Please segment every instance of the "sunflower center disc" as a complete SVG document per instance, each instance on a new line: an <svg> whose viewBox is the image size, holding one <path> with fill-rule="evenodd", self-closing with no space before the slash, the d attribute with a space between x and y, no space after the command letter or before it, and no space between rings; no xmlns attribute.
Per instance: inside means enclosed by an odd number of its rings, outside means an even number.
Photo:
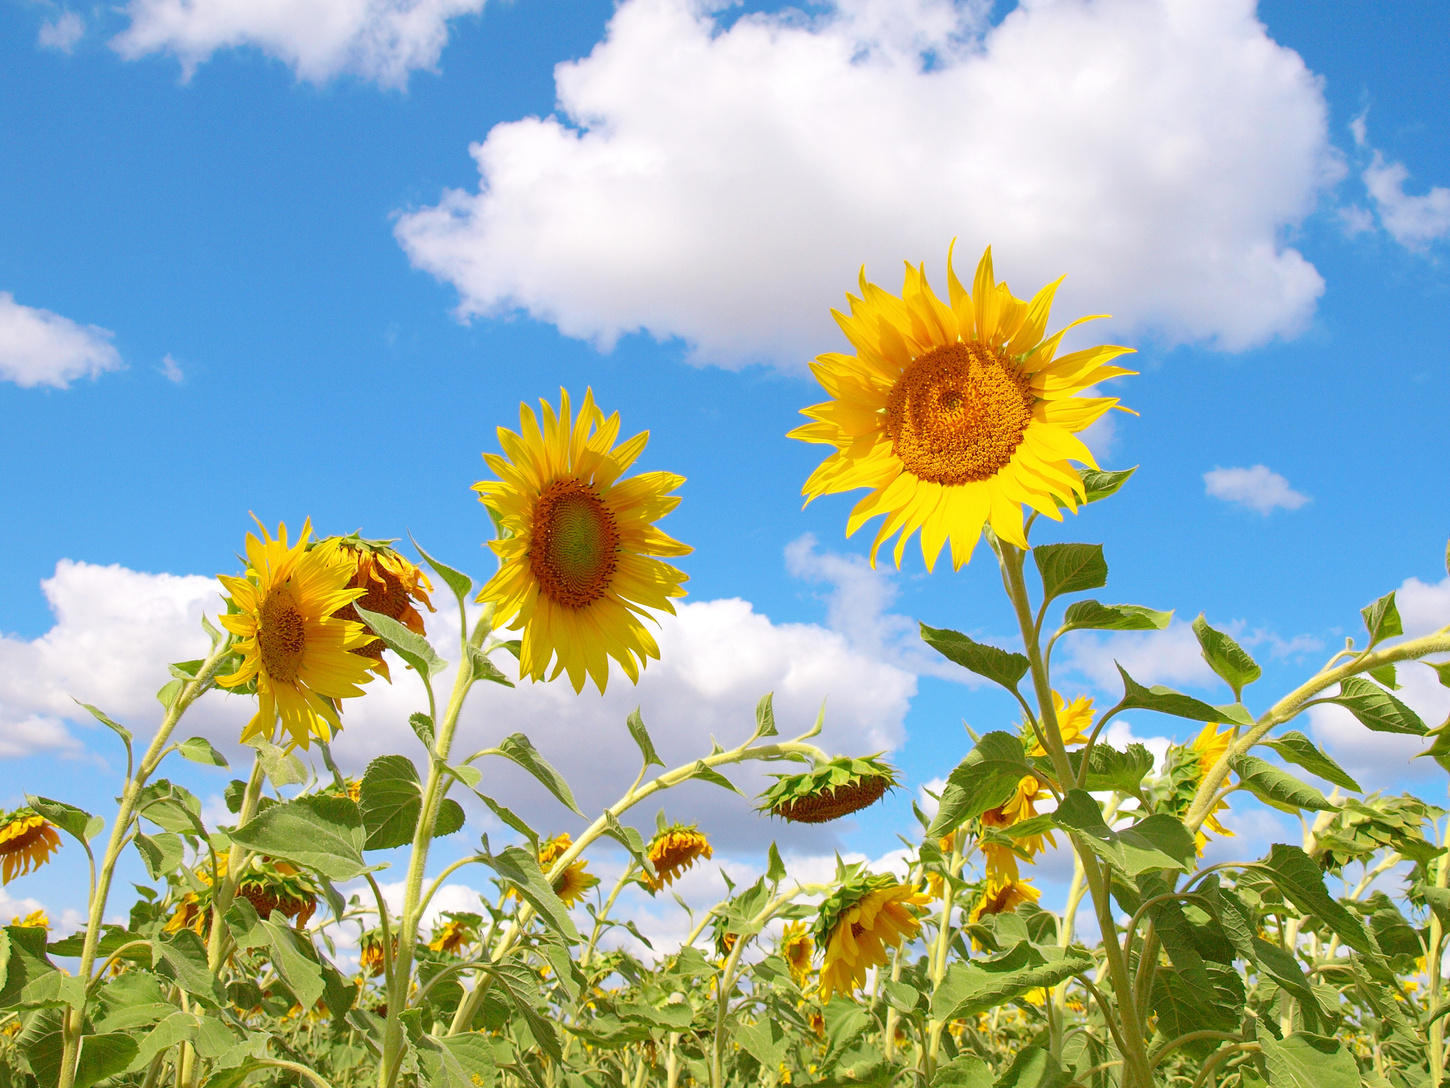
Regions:
<svg viewBox="0 0 1450 1088"><path fill-rule="evenodd" d="M610 585L618 563L619 533L613 516L593 492L575 480L556 480L544 489L535 508L533 543L529 555L532 572L539 582L541 591L557 604L573 609L583 608L604 595Z"/></svg>
<svg viewBox="0 0 1450 1088"><path fill-rule="evenodd" d="M921 479L947 486L988 479L1006 466L1031 421L1033 398L1025 379L1003 356L982 344L961 342L933 349L912 361L904 370L887 398L885 430L903 467Z"/></svg>
<svg viewBox="0 0 1450 1088"><path fill-rule="evenodd" d="M261 663L268 676L275 682L293 683L302 664L306 638L304 621L290 585L284 582L272 590L261 604L258 643Z"/></svg>

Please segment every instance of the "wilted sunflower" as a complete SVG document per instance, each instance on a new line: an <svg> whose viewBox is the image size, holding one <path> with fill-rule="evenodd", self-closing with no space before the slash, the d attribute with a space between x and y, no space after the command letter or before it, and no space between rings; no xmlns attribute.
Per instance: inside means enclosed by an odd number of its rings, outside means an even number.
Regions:
<svg viewBox="0 0 1450 1088"><path fill-rule="evenodd" d="M642 879L651 890L657 892L672 882L702 858L707 859L712 857L713 851L706 837L693 825L688 826L677 824L658 831L648 846L648 855L657 875L651 878L647 872Z"/></svg>
<svg viewBox="0 0 1450 1088"><path fill-rule="evenodd" d="M836 889L821 905L813 933L816 943L825 949L820 976L819 999L824 1005L835 992L848 996L864 984L867 969L884 965L887 959L887 950L915 937L921 928L912 908L929 903L928 896L919 893L915 885L901 884L889 875L853 877Z"/></svg>
<svg viewBox="0 0 1450 1088"><path fill-rule="evenodd" d="M896 770L873 755L863 758L838 757L800 774L773 776L778 780L758 799L762 802L757 811L767 811L790 822L819 823L835 820L864 809L879 800L896 782Z"/></svg>
<svg viewBox="0 0 1450 1088"><path fill-rule="evenodd" d="M279 717L286 736L285 748L308 747L312 736L328 741L333 730L341 728L336 700L363 695L360 685L369 681L370 660L353 653L371 641L361 623L336 618L334 614L365 591L346 588L356 565L342 553L338 539L323 542L308 551L309 519L295 546L289 547L285 523L279 526L276 540L263 528L263 541L248 533L246 547L249 567L244 577L219 576L236 610L220 617L224 626L241 640L236 644L244 659L237 672L216 678L219 684L232 689L255 679L259 708L241 735L242 742L258 736L274 741Z"/></svg>
<svg viewBox="0 0 1450 1088"><path fill-rule="evenodd" d="M346 588L364 590L363 596L349 602L335 613L337 619L362 622L356 607L388 616L420 636L426 633L422 616L414 604L419 604L435 612L428 595L434 588L424 572L389 546L392 541L368 540L356 533L339 539L342 554L355 564ZM382 640L375 638L353 652L374 662L372 669L390 682L390 672L382 656L385 648Z"/></svg>
<svg viewBox="0 0 1450 1088"><path fill-rule="evenodd" d="M542 427L529 406L521 405L521 433L497 429L504 455L483 454L487 464L500 478L473 485L502 528L500 537L489 544L501 561L500 571L482 588L476 600L496 604L495 623L524 631L519 655L520 675L541 681L553 661L552 680L565 671L577 693L589 676L603 693L607 682L609 658L614 658L633 682L650 657L659 658L657 643L640 621L649 608L674 613L670 598L683 596L684 573L654 557L687 555L692 549L655 528L654 523L678 506L679 497L668 494L685 481L672 473L651 472L620 480L646 446L649 432L641 432L618 446L619 413L605 417L587 390L577 418L573 418L567 393L562 390L559 413L542 400Z"/></svg>
<svg viewBox="0 0 1450 1088"><path fill-rule="evenodd" d="M1019 877L1014 866L1009 869L989 873L980 896L969 915L969 923L975 923L988 915L1012 912L1023 903L1035 903L1040 897L1040 891Z"/></svg>
<svg viewBox="0 0 1450 1088"><path fill-rule="evenodd" d="M236 896L248 900L261 918L266 919L276 910L300 928L306 925L315 911L319 889L307 875L285 861L264 856L254 858L237 882ZM225 874L226 855L219 855L219 873Z"/></svg>
<svg viewBox="0 0 1450 1088"><path fill-rule="evenodd" d="M21 807L0 818L0 884L7 884L18 875L24 875L44 865L61 845L60 835L54 825L29 807Z"/></svg>
<svg viewBox="0 0 1450 1088"><path fill-rule="evenodd" d="M1092 698L1080 695L1068 704L1055 689L1052 695L1059 732L1065 747L1087 742L1094 715ZM1040 757L1049 754L1040 742L1036 742L1028 755Z"/></svg>
<svg viewBox="0 0 1450 1088"><path fill-rule="evenodd" d="M1075 510L1086 491L1072 461L1097 468L1093 455L1076 436L1118 401L1078 395L1095 383L1130 371L1106 363L1131 349L1103 345L1053 359L1065 329L1044 340L1051 303L1060 279L1025 303L994 279L990 246L980 260L970 295L960 284L948 260L949 305L935 297L921 268L907 267L901 299L860 277L861 299L850 295L851 317L832 311L857 354L823 354L813 363L814 374L833 399L802 411L814 421L790 431L790 437L837 447L802 487L808 501L823 494L871 488L848 517L847 536L876 515L886 515L871 549L872 564L883 541L900 532L893 556L899 567L908 538L920 529L922 554L929 571L949 538L956 569L968 561L985 524L1005 540L1025 549L1022 504L1060 521L1059 503Z"/></svg>
<svg viewBox="0 0 1450 1088"><path fill-rule="evenodd" d="M779 948L780 954L787 964L797 985L803 988L812 970L812 960L814 952L814 943L804 922L788 922L785 927L781 937Z"/></svg>

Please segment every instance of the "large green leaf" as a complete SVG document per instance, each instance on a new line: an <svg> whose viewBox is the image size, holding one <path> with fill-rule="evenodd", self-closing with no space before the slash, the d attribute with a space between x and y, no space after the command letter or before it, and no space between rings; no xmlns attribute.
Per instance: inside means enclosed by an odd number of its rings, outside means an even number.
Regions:
<svg viewBox="0 0 1450 1088"><path fill-rule="evenodd" d="M1058 1062L1047 1049L1036 1046L1023 1049L1017 1054L1009 1067L995 1082L995 1088L1064 1088L1074 1082L1071 1075L1063 1071Z"/></svg>
<svg viewBox="0 0 1450 1088"><path fill-rule="evenodd" d="M440 658L424 636L415 633L398 621L386 615L364 609L359 603L354 602L354 607L361 621L389 648L423 677L430 678L447 668L447 663Z"/></svg>
<svg viewBox="0 0 1450 1088"><path fill-rule="evenodd" d="M389 849L409 844L413 839L422 805L422 785L415 766L402 755L386 755L373 760L367 767L360 789L359 806L367 836L364 846L366 850ZM438 822L434 829L434 838L451 834L463 827L464 815L458 803L445 798L440 807Z"/></svg>
<svg viewBox="0 0 1450 1088"><path fill-rule="evenodd" d="M38 813L57 826L82 842L88 842L104 828L104 818L97 816L93 816L83 810L69 804L27 794L27 803Z"/></svg>
<svg viewBox="0 0 1450 1088"><path fill-rule="evenodd" d="M196 1035L200 1022L196 1015L178 1010L170 1013L145 1034L132 1060L128 1066L128 1071L138 1071L147 1067L157 1054L182 1042L190 1042Z"/></svg>
<svg viewBox="0 0 1450 1088"><path fill-rule="evenodd" d="M1021 739L1009 733L995 730L983 736L949 777L943 789L938 811L927 833L929 839L938 838L966 821L1002 804L1011 796L1021 778L1032 773L1034 768L1025 760Z"/></svg>
<svg viewBox="0 0 1450 1088"><path fill-rule="evenodd" d="M308 795L288 802L267 807L248 823L232 832L233 841L254 851L293 862L335 881L351 880L370 870L360 854L367 838L359 806L346 797Z"/></svg>
<svg viewBox="0 0 1450 1088"><path fill-rule="evenodd" d="M950 1062L939 1066L931 1081L930 1088L993 1088L994 1079L989 1066L980 1058L973 1054L960 1054Z"/></svg>
<svg viewBox="0 0 1450 1088"><path fill-rule="evenodd" d="M1039 945L1023 940L997 955L953 964L931 998L931 1015L936 1020L952 1020L971 1016L1007 1002L1035 988L1052 986L1074 975L1094 969L1095 962L1090 954L1077 947L1061 948Z"/></svg>
<svg viewBox="0 0 1450 1088"><path fill-rule="evenodd" d="M1196 721L1218 723L1225 720L1224 710L1161 685L1146 687L1133 680L1121 665L1117 665L1124 685L1124 694L1121 705L1123 709L1146 709Z"/></svg>
<svg viewBox="0 0 1450 1088"><path fill-rule="evenodd" d="M459 600L460 605L466 603L465 599L472 589L473 583L469 576L441 562L426 552L410 534L410 540L420 555L444 582Z"/></svg>
<svg viewBox="0 0 1450 1088"><path fill-rule="evenodd" d="M1341 681L1339 694L1326 700L1346 707L1367 728L1379 732L1424 735L1428 730L1417 714L1402 702L1376 684L1358 677L1348 677Z"/></svg>
<svg viewBox="0 0 1450 1088"><path fill-rule="evenodd" d="M627 728L640 750L646 768L653 765L665 766L664 761L659 757L641 716L640 708L636 707L627 718ZM771 716L767 695L763 701L767 717ZM769 718L773 729L773 717Z"/></svg>
<svg viewBox="0 0 1450 1088"><path fill-rule="evenodd" d="M1132 604L1103 604L1093 599L1075 601L1065 610L1061 631L1080 630L1116 630L1125 631L1162 630L1167 628L1172 619L1173 611L1159 611Z"/></svg>
<svg viewBox="0 0 1450 1088"><path fill-rule="evenodd" d="M1353 1056L1338 1040L1296 1031L1281 1041L1273 1039L1266 1031L1258 1037L1272 1088L1360 1088L1360 1076L1358 1066Z"/></svg>
<svg viewBox="0 0 1450 1088"><path fill-rule="evenodd" d="M1124 470L1080 470L1079 474L1084 487L1085 495L1084 501L1090 503L1109 497L1122 487L1135 472L1137 466Z"/></svg>
<svg viewBox="0 0 1450 1088"><path fill-rule="evenodd" d="M1114 791L1132 795L1139 791L1143 778L1153 770L1155 763L1153 755L1144 745L1136 743L1129 745L1125 751L1119 751L1098 741L1089 754L1087 772L1080 786L1090 791ZM1068 757L1075 779L1081 773L1082 751L1068 752ZM1050 757L1038 757L1035 761L1050 776L1052 771Z"/></svg>
<svg viewBox="0 0 1450 1088"><path fill-rule="evenodd" d="M417 1044L419 1062L430 1088L492 1088L497 1076L492 1043L484 1036L472 1033L439 1037L431 1035L423 1036Z"/></svg>
<svg viewBox="0 0 1450 1088"><path fill-rule="evenodd" d="M1152 815L1119 832L1111 829L1105 822L1099 802L1085 790L1071 789L1052 815L1055 824L1075 833L1081 842L1116 869L1130 876L1153 869L1188 869L1196 855L1196 844L1193 836L1179 820L1165 814Z"/></svg>
<svg viewBox="0 0 1450 1088"><path fill-rule="evenodd" d="M1262 676L1262 670L1248 653L1230 636L1209 626L1202 612L1194 621L1192 627L1200 645L1203 658L1210 666L1233 690L1236 700L1241 698L1242 689Z"/></svg>
<svg viewBox="0 0 1450 1088"><path fill-rule="evenodd" d="M1202 983L1191 979L1180 972L1176 964L1172 967L1159 967L1153 977L1151 1000L1159 1032L1166 1038L1173 1038L1203 1029L1231 1032L1239 1027L1245 1000L1245 991L1238 973L1231 968L1209 966L1204 970ZM1204 1049L1210 1050L1218 1044L1212 1043Z"/></svg>
<svg viewBox="0 0 1450 1088"><path fill-rule="evenodd" d="M189 929L183 929L174 934L160 936L152 941L153 958L158 974L171 980L183 990L209 1008L218 1008L225 1003L224 991L213 972L209 970L206 947L199 936Z"/></svg>
<svg viewBox="0 0 1450 1088"><path fill-rule="evenodd" d="M515 846L506 847L499 855L489 854L486 841L480 857L514 887L522 898L533 906L545 923L572 943L581 939L566 907L556 894L543 873L535 856Z"/></svg>
<svg viewBox="0 0 1450 1088"><path fill-rule="evenodd" d="M499 754L513 761L537 779L563 804L578 815L582 814L564 777L543 758L524 734L515 732L503 740L498 747Z"/></svg>
<svg viewBox="0 0 1450 1088"><path fill-rule="evenodd" d="M922 639L949 660L1013 691L1029 668L1027 656L975 641L954 630L933 628L923 623L919 625Z"/></svg>
<svg viewBox="0 0 1450 1088"><path fill-rule="evenodd" d="M1031 551L1044 587L1044 604L1063 594L1098 588L1107 584L1108 570L1101 544L1056 543L1036 546Z"/></svg>
<svg viewBox="0 0 1450 1088"><path fill-rule="evenodd" d="M267 935L272 964L303 1010L311 1011L325 991L321 968L310 942L302 940L281 914L274 911L272 918L260 919L260 925Z"/></svg>
<svg viewBox="0 0 1450 1088"><path fill-rule="evenodd" d="M1284 811L1297 812L1301 810L1326 811L1337 811L1337 807L1326 799L1321 791L1262 759L1251 755L1241 755L1231 764L1242 785L1263 802Z"/></svg>
<svg viewBox="0 0 1450 1088"><path fill-rule="evenodd" d="M1263 865L1270 878L1286 899L1304 914L1317 916L1351 947L1368 956L1377 957L1378 951L1361 922L1343 906L1329 895L1319 866L1300 848L1283 844L1274 844Z"/></svg>
<svg viewBox="0 0 1450 1088"><path fill-rule="evenodd" d="M1288 762L1295 764L1325 780L1355 792L1363 792L1362 787L1302 732L1292 731L1279 738L1262 742Z"/></svg>
<svg viewBox="0 0 1450 1088"><path fill-rule="evenodd" d="M734 1034L735 1041L760 1063L765 1070L776 1070L793 1041L776 1018L765 1016L755 1023L737 1028Z"/></svg>

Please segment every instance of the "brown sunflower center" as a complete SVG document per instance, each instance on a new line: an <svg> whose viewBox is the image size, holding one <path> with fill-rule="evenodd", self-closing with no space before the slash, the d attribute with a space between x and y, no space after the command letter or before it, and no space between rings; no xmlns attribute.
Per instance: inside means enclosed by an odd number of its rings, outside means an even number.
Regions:
<svg viewBox="0 0 1450 1088"><path fill-rule="evenodd" d="M910 362L887 397L885 430L902 465L919 478L944 485L957 485L990 478L1008 463L1032 419L1033 398L1026 379L1006 357L985 345L960 342L935 348Z"/></svg>
<svg viewBox="0 0 1450 1088"><path fill-rule="evenodd" d="M271 589L261 604L258 643L262 666L270 679L280 683L293 683L302 665L306 639L305 623L294 592L287 581Z"/></svg>
<svg viewBox="0 0 1450 1088"><path fill-rule="evenodd" d="M531 569L543 593L559 605L572 609L583 608L603 596L610 586L617 567L620 536L614 516L594 492L576 480L566 479L553 481L543 491L535 507L533 540L529 555Z"/></svg>

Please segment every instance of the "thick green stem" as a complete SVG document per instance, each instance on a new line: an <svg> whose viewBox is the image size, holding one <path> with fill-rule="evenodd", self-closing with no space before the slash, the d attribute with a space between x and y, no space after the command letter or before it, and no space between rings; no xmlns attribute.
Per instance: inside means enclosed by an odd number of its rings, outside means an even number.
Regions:
<svg viewBox="0 0 1450 1088"><path fill-rule="evenodd" d="M953 879L959 877L964 863L961 833L952 835L952 851L948 863L948 874L952 879L943 879L942 884L943 901L938 930L931 952L930 967L933 994L945 977L952 930L951 922L955 897ZM941 1037L946 1021L932 1017L929 1023L928 1038L924 1062L924 1069L928 1084L934 1075L938 1061Z"/></svg>
<svg viewBox="0 0 1450 1088"><path fill-rule="evenodd" d="M246 851L241 845L233 843L228 853L226 873L215 883L212 904L212 922L208 940L208 967L213 975L217 973L226 954L223 919L233 901ZM254 760L253 767L244 791L238 817L237 828L245 826L257 814L264 777L262 761L259 757Z"/></svg>
<svg viewBox="0 0 1450 1088"><path fill-rule="evenodd" d="M230 646L230 638L224 637L216 640L197 673L175 696L134 774L128 779L122 794L106 853L90 895L87 924L78 975L89 983L95 967L102 923L115 868L129 837L129 829L138 800L147 780L165 755L171 734L186 710L212 685L214 676ZM76 1075L85 1010L84 1002L80 1008L68 1007L63 1018L63 1049L57 1088L72 1088Z"/></svg>
<svg viewBox="0 0 1450 1088"><path fill-rule="evenodd" d="M1438 915L1432 912L1430 920L1426 960L1429 979L1428 992L1428 1007L1433 1011L1439 1006L1444 986L1441 974L1446 933ZM1430 1074L1429 1084L1440 1085L1445 1076L1445 1057L1444 1018L1440 1018L1431 1025L1428 1034ZM1442 889L1450 887L1450 855L1441 855L1436 864L1436 887ZM1446 821L1447 832L1450 832L1450 820Z"/></svg>

